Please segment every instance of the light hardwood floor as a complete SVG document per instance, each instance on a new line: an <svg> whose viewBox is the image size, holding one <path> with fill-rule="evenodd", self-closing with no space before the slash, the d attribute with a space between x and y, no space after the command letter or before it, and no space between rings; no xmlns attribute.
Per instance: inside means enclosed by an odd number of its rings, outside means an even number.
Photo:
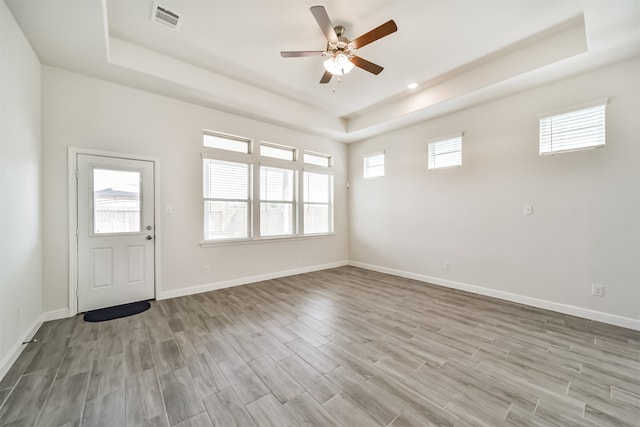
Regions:
<svg viewBox="0 0 640 427"><path fill-rule="evenodd" d="M153 303L150 310L140 315L101 323L85 323L81 316L45 323L35 335L39 342L29 345L0 384L0 426L276 426L504 426L640 426L640 333L630 330L351 267L343 267Z"/></svg>

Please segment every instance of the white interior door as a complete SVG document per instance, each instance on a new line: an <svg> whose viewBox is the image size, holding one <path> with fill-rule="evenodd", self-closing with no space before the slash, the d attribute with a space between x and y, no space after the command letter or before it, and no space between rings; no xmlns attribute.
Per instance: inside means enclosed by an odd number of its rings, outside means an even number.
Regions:
<svg viewBox="0 0 640 427"><path fill-rule="evenodd" d="M154 261L154 162L146 161L91 155L77 154L78 234L78 311L80 312L154 298L155 294Z"/></svg>

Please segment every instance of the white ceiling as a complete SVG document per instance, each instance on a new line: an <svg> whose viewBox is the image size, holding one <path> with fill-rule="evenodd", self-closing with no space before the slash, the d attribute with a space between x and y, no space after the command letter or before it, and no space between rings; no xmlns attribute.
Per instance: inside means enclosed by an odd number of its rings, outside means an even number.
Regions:
<svg viewBox="0 0 640 427"><path fill-rule="evenodd" d="M182 15L183 22L177 31L151 20L151 0L5 0L42 63L246 116L350 142L567 76L640 55L640 0L577 1L573 0L354 0L332 1L282 0L159 0L159 4ZM399 31L358 50L359 56L386 67L378 77L357 68L337 83L335 77L329 85L318 84L323 71L321 57L281 58L280 50L323 50L327 44L308 7L324 5L334 25L344 25L348 39L354 38L393 18ZM418 82L418 89L407 90L409 82Z"/></svg>

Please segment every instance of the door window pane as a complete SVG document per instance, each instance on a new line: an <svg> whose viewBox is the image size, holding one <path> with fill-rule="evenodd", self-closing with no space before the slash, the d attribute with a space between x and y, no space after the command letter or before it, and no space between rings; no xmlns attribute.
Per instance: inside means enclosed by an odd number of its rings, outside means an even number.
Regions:
<svg viewBox="0 0 640 427"><path fill-rule="evenodd" d="M141 232L140 192L141 173L136 171L109 170L95 168L93 172L93 230L94 234Z"/></svg>

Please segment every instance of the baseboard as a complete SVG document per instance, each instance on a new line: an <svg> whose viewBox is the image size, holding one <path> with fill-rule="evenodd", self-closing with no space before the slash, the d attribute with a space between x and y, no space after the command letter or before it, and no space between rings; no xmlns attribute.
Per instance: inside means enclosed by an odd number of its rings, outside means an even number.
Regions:
<svg viewBox="0 0 640 427"><path fill-rule="evenodd" d="M46 312L42 314L42 321L44 322L61 319L64 318L71 317L71 315L68 309L64 308L65 309L60 309Z"/></svg>
<svg viewBox="0 0 640 427"><path fill-rule="evenodd" d="M414 273L355 261L349 261L348 265L379 272L455 289L531 306L609 324L635 330L640 331L640 320L620 316L603 312L570 305L526 296L464 283L449 280L441 278Z"/></svg>
<svg viewBox="0 0 640 427"><path fill-rule="evenodd" d="M230 280L210 283L201 285L172 290L162 291L156 298L160 300L195 294L237 286L274 279L299 274L340 267L350 264L347 261L339 261L337 262L305 267L295 269L272 272L260 275L248 276Z"/></svg>
<svg viewBox="0 0 640 427"><path fill-rule="evenodd" d="M0 380L4 377L14 363L22 352L25 347L23 342L31 340L38 330L43 323L41 315L29 328L27 333L17 342L13 345L11 349L5 357L0 362Z"/></svg>
<svg viewBox="0 0 640 427"><path fill-rule="evenodd" d="M24 342L31 340L43 323L48 321L71 317L68 309L64 309L61 309L42 313L39 318L35 320L28 330L28 331L19 341L15 343L10 351L4 359L0 363L0 381L4 376L22 352L25 347Z"/></svg>

